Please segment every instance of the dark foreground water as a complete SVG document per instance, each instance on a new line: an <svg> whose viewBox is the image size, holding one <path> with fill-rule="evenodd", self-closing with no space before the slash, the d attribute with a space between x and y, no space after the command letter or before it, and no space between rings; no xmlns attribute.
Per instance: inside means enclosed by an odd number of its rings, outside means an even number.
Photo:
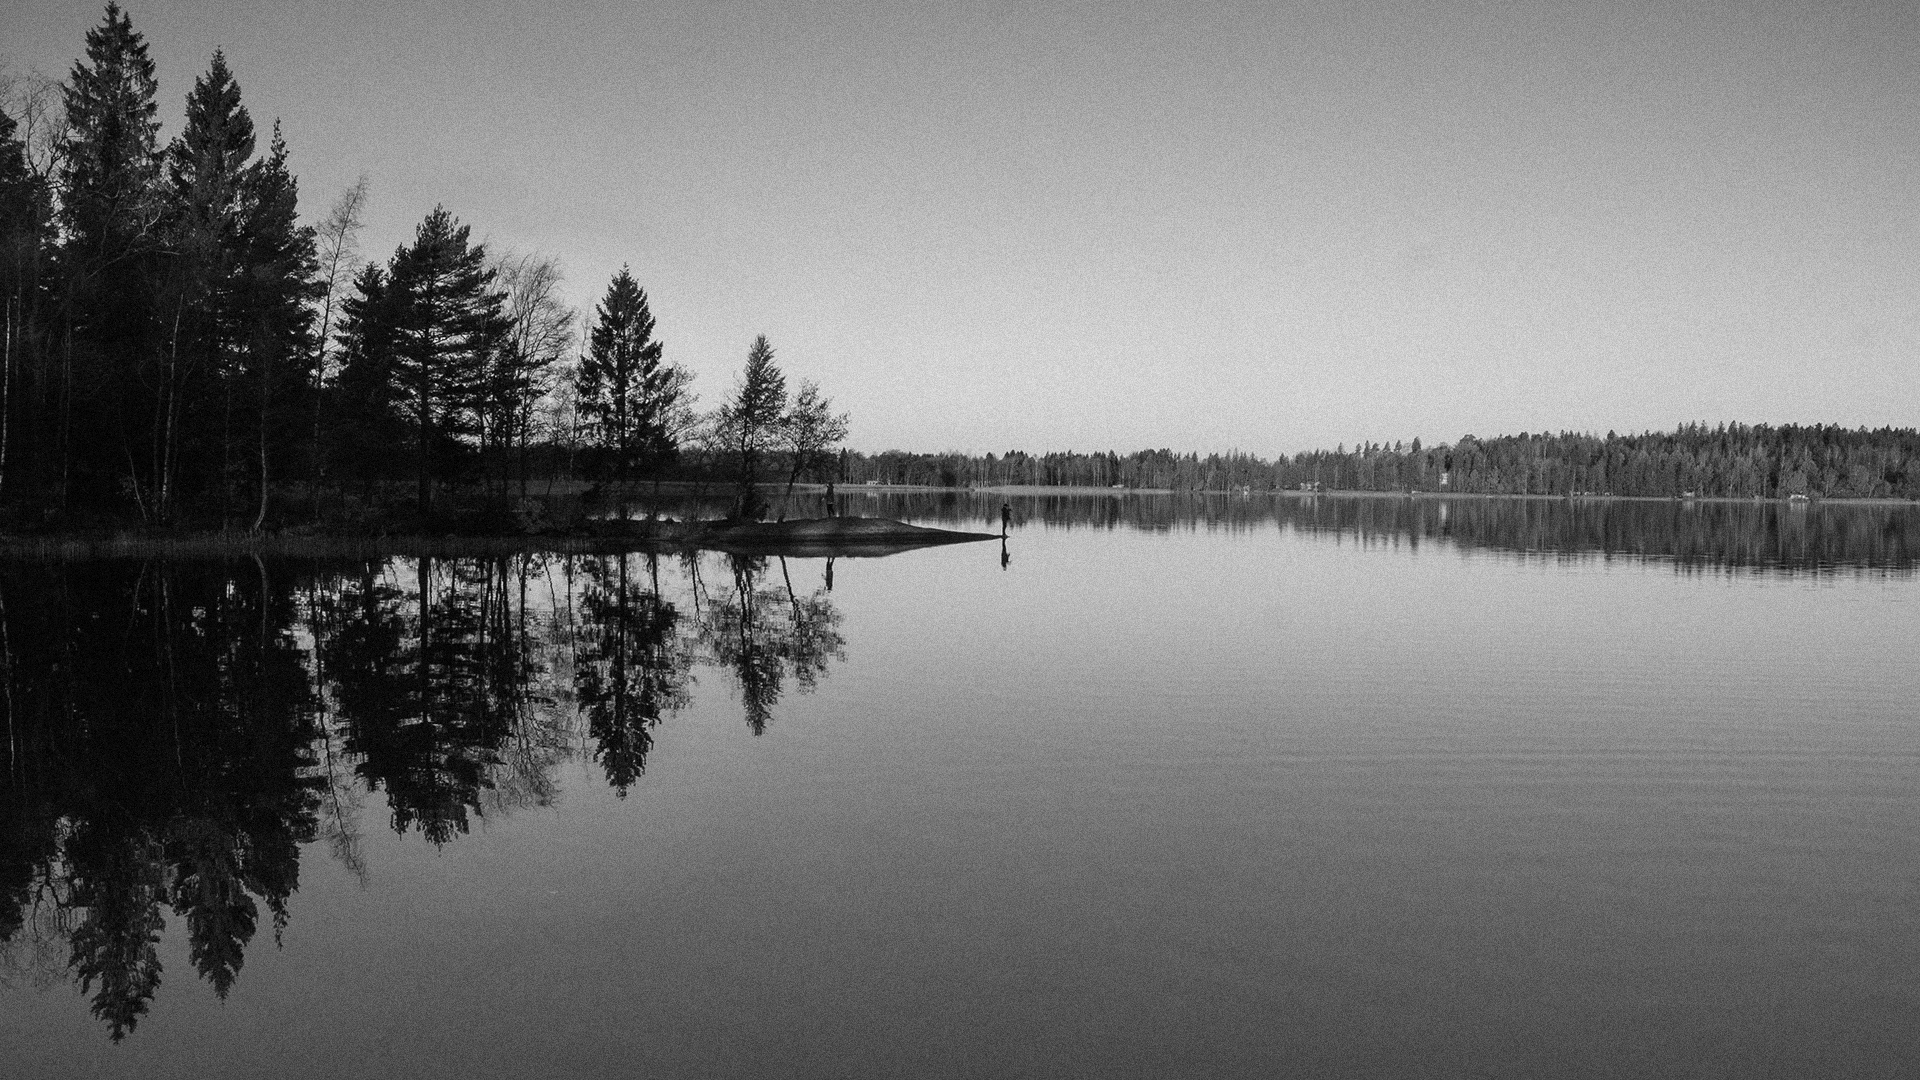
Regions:
<svg viewBox="0 0 1920 1080"><path fill-rule="evenodd" d="M1910 1076L1920 1069L1920 511L1898 508L1361 499L1191 501L1101 497L1018 501L1012 540L860 560L522 556L478 559L0 564L5 770L0 830L0 1076ZM976 527L998 516L999 498L853 498L852 509Z"/></svg>

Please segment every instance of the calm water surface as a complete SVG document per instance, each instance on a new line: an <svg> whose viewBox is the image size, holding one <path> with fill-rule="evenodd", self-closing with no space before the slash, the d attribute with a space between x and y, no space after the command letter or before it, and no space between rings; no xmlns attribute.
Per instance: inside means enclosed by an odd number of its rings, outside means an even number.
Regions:
<svg viewBox="0 0 1920 1080"><path fill-rule="evenodd" d="M1920 510L1878 508L1371 499L1216 500L1098 497L1017 500L1012 539L854 560L780 559L578 556L198 563L120 562L0 565L7 724L0 849L0 1070L7 1076L1910 1076L1920 1069L1920 581ZM999 498L854 497L849 509L953 526L997 522Z"/></svg>

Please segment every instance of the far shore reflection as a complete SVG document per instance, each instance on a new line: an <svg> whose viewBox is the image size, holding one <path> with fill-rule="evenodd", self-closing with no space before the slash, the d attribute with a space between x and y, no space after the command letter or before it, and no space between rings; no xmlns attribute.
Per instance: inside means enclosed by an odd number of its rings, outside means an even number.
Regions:
<svg viewBox="0 0 1920 1080"><path fill-rule="evenodd" d="M1017 527L1230 531L1277 527L1314 535L1390 544L1446 543L1461 549L1530 556L1600 557L1665 561L1682 568L1780 572L1864 570L1910 572L1920 566L1920 504L1901 502L1798 503L1745 501L1316 494L1297 493L1193 494L1102 492L1021 495L996 492L931 491L847 497L843 512L882 514L952 528L998 530L1001 504L1011 502Z"/></svg>
<svg viewBox="0 0 1920 1080"><path fill-rule="evenodd" d="M436 846L456 843L484 816L552 802L563 762L588 761L622 797L644 782L650 756L705 677L729 694L753 735L776 728L786 695L811 691L847 653L841 615L832 600L836 560L712 553L567 554L519 552L476 557L0 562L0 678L7 731L0 752L0 983L77 983L112 1039L133 1033L163 981L158 943L169 912L183 925L193 970L224 998L262 930L287 927L304 844L320 843L352 873L365 874L357 831L384 804L390 829ZM1023 532L1037 528L1296 532L1323 542L1486 551L1523 557L1644 559L1690 571L1911 574L1920 562L1920 509L1905 504L1837 505L1274 495L1211 496L935 493L842 496L842 511L993 530L1007 504L1013 528L989 559L1018 576Z"/></svg>

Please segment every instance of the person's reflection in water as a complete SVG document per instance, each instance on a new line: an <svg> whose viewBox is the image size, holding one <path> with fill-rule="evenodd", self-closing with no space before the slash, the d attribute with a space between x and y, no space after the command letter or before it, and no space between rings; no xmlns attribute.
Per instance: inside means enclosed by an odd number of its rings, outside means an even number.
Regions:
<svg viewBox="0 0 1920 1080"><path fill-rule="evenodd" d="M1000 564L1003 571L1009 568L1010 561L1010 554L1008 550L1006 537L1003 535L1001 539Z"/></svg>

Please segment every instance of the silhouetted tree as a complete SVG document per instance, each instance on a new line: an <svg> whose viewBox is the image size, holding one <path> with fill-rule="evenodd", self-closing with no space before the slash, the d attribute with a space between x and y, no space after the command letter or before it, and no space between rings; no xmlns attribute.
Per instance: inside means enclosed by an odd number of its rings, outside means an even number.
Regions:
<svg viewBox="0 0 1920 1080"><path fill-rule="evenodd" d="M268 514L273 434L278 431L281 453L290 455L301 443L297 436L315 354L310 342L314 302L321 298L313 229L298 224L297 183L287 167L287 150L276 123L268 156L249 173L243 229L244 274L238 285L245 321L245 356L258 392L256 433L258 506L252 529L260 530Z"/></svg>
<svg viewBox="0 0 1920 1080"><path fill-rule="evenodd" d="M418 227L412 245L395 252L387 275L393 314L393 371L402 392L397 397L414 433L418 510L431 513L433 480L452 476L466 448L462 438L479 434L479 409L489 356L500 346L507 328L502 313L503 298L494 288L495 271L488 267L484 245L469 244L470 229L439 206Z"/></svg>
<svg viewBox="0 0 1920 1080"><path fill-rule="evenodd" d="M677 641L678 609L659 595L656 556L647 556L654 573L646 583L630 579L630 555L588 559L580 606L581 644L575 663L575 695L608 780L622 798L643 772L652 741L651 729L686 704L691 658Z"/></svg>
<svg viewBox="0 0 1920 1080"><path fill-rule="evenodd" d="M577 407L585 423L598 475L625 484L635 476L649 474L675 456L680 431L684 430L690 377L684 370L663 360L663 343L654 338L655 321L645 294L624 265L612 280L596 312L587 350L576 371Z"/></svg>
<svg viewBox="0 0 1920 1080"><path fill-rule="evenodd" d="M805 474L823 467L835 460L835 449L846 437L848 430L848 413L833 413L831 399L825 397L814 382L804 380L781 424L780 441L789 458L790 468L786 492L790 498L795 483Z"/></svg>
<svg viewBox="0 0 1920 1080"><path fill-rule="evenodd" d="M142 377L159 343L152 284L159 273L160 223L163 216L154 67L143 38L116 4L108 4L102 24L86 34L86 57L74 65L65 88L66 136L60 158L59 203L64 232L59 251L63 296L59 449L60 502L76 484L89 500L105 503L128 477L123 466L141 442L153 411L142 390L154 380ZM75 432L107 434L107 438L75 438Z"/></svg>
<svg viewBox="0 0 1920 1080"><path fill-rule="evenodd" d="M552 372L570 350L575 311L564 303L558 290L562 279L558 263L551 258L523 255L500 260L495 271L505 297L503 316L507 328L500 346L493 355L484 390L486 440L502 452L516 450L520 495L527 492L527 448L533 431L538 401L553 388Z"/></svg>
<svg viewBox="0 0 1920 1080"><path fill-rule="evenodd" d="M315 231L317 279L321 307L314 342L311 482L314 490L316 516L318 512L318 489L325 479L327 458L323 419L326 381L339 370L333 351L336 315L347 295L359 268L358 237L369 192L368 178L363 174L333 202L325 219Z"/></svg>
<svg viewBox="0 0 1920 1080"><path fill-rule="evenodd" d="M732 397L721 407L713 421L718 443L723 446L737 468L740 487L736 515L743 518L760 517L762 504L755 490L759 464L766 455L778 449L787 400L785 376L774 363L774 350L764 335L757 336L750 347L747 362Z"/></svg>

